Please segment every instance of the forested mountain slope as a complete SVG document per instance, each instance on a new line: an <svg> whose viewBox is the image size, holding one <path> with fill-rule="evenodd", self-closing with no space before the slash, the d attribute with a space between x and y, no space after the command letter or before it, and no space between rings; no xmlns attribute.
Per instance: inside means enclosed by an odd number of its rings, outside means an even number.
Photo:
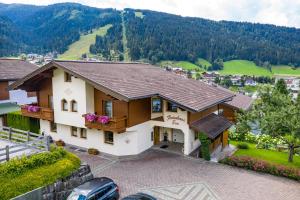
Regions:
<svg viewBox="0 0 300 200"><path fill-rule="evenodd" d="M211 62L219 58L225 60L240 59L251 60L257 62L269 62L274 65L281 64L292 64L300 67L300 29L258 24L222 21L218 22L199 18L183 17L165 13L143 10L125 9L124 12L113 9L99 9L72 3L65 3L46 6L33 6L14 4L0 4L0 13L2 26L0 33L1 49L0 56L8 56L17 54L21 52L45 53L50 51L65 52L68 46L79 39L82 34L89 33L94 29L110 24L112 25L105 36L97 36L95 44L91 44L90 51L94 54L100 54L108 58L112 51L121 55L124 53L124 31L126 34L127 48L129 52L129 57L133 60L147 60L155 63L162 60L184 60L194 62L199 58L204 58ZM27 12L17 12L22 10Z"/></svg>

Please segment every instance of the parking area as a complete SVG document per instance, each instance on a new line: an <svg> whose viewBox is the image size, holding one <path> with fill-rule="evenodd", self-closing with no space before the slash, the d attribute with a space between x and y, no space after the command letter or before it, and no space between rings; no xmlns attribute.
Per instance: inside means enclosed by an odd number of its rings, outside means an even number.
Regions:
<svg viewBox="0 0 300 200"><path fill-rule="evenodd" d="M121 158L112 158L105 156L90 156L85 153L79 152L75 153L80 156L82 160L89 163L95 176L104 176L112 178L120 187L121 196L143 191L143 192L150 193L160 199L167 200L194 199L200 200L205 199L244 200L254 199L261 200L292 200L299 199L300 193L300 183L298 182L270 175L258 173L250 171L219 164L191 158L176 154L152 149L135 157Z"/></svg>

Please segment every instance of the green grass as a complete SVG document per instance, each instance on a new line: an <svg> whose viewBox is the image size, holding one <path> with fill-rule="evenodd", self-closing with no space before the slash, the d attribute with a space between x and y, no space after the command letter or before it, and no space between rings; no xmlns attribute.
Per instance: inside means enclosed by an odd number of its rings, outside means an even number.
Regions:
<svg viewBox="0 0 300 200"><path fill-rule="evenodd" d="M291 75L300 76L300 68L296 69L291 68L290 66L284 65L280 65L278 66L274 66L272 67L272 71L274 75Z"/></svg>
<svg viewBox="0 0 300 200"><path fill-rule="evenodd" d="M287 166L292 167L300 168L300 156L294 156L294 160L293 163L289 163L288 160L288 153L284 152L272 151L274 150L257 149L255 148L255 144L247 143L249 145L249 149L239 149L233 154L236 156L247 156L258 159L266 161L271 163L283 165ZM230 141L230 145L231 144L236 146L239 143L246 143L244 142Z"/></svg>
<svg viewBox="0 0 300 200"><path fill-rule="evenodd" d="M172 65L170 66L177 67L181 67L182 69L189 70L197 70L204 71L204 69L203 69L197 65L191 62L187 61L171 61L167 60L165 61L161 61L160 64L159 62L160 66Z"/></svg>
<svg viewBox="0 0 300 200"><path fill-rule="evenodd" d="M0 180L1 184L0 191L0 199L3 200L9 199L32 190L52 183L56 181L57 179L65 177L71 174L74 170L78 169L80 165L80 161L78 157L68 152L67 155L53 164L39 167L25 172L19 175L0 175Z"/></svg>
<svg viewBox="0 0 300 200"><path fill-rule="evenodd" d="M107 33L107 30L113 25L109 24L108 25L101 27L92 31L94 32L89 34L83 35L81 35L79 40L73 43L69 46L67 51L60 55L59 55L58 59L67 60L77 60L81 58L82 54L86 54L91 55L89 49L91 44L95 44L96 36L96 35L103 36Z"/></svg>
<svg viewBox="0 0 300 200"><path fill-rule="evenodd" d="M199 58L196 63L196 64L200 66L201 65L203 67L207 67L211 66L211 63L208 61L204 59L200 58Z"/></svg>
<svg viewBox="0 0 300 200"><path fill-rule="evenodd" d="M245 75L264 76L272 76L272 73L266 69L262 67L257 66L256 64L250 61L244 60L233 60L225 62L224 63L224 69L219 71L220 73L221 74L226 75L230 75L234 74L239 75Z"/></svg>

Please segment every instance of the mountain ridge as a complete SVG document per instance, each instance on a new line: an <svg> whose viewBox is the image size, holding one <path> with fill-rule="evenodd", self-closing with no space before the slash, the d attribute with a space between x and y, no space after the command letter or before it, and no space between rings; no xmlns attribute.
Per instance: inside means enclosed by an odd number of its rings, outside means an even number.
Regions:
<svg viewBox="0 0 300 200"><path fill-rule="evenodd" d="M237 59L245 59L254 61L260 65L265 62L273 64L283 64L300 65L300 29L288 27L247 22L216 21L193 17L185 17L156 11L128 8L121 11L110 8L104 9L87 6L75 3L60 3L47 6L39 6L16 4L0 4L0 16L6 16L2 21L6 21L14 31L20 33L20 42L12 39L11 35L5 35L4 31L0 31L0 38L3 48L0 52L0 56L16 55L21 52L30 53L43 53L51 51L62 53L66 51L68 46L78 40L82 33L89 33L94 29L110 24L114 25L108 31L107 35L96 38L96 43L89 48L95 53L104 54L108 59L111 51L121 55L120 58L124 57L124 48L122 44L122 38L123 22L120 16L124 13L126 36L130 59L135 60L144 59L154 63L164 60L186 60L194 62L199 58L204 58L212 62L216 59L220 58L224 60ZM141 12L143 17L136 17L134 12ZM21 14L20 10L27 10L26 14ZM15 41L13 45L6 41ZM19 13L16 17L15 13Z"/></svg>

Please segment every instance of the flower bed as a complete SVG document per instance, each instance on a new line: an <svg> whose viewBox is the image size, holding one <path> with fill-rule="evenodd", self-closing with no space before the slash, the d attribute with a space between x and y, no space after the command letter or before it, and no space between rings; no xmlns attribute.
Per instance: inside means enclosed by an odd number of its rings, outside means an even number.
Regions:
<svg viewBox="0 0 300 200"><path fill-rule="evenodd" d="M295 167L290 167L274 164L261 160L256 159L246 156L231 156L220 161L220 163L226 164L255 171L260 172L268 173L273 175L285 177L299 181L300 181L300 169L294 168Z"/></svg>
<svg viewBox="0 0 300 200"><path fill-rule="evenodd" d="M28 112L34 112L35 113L40 111L40 107L32 105L26 105L25 108Z"/></svg>
<svg viewBox="0 0 300 200"><path fill-rule="evenodd" d="M96 116L98 115L88 113L88 114L85 115L85 120L92 123L97 122L98 122L102 124L108 124L110 120L111 119L107 116Z"/></svg>

